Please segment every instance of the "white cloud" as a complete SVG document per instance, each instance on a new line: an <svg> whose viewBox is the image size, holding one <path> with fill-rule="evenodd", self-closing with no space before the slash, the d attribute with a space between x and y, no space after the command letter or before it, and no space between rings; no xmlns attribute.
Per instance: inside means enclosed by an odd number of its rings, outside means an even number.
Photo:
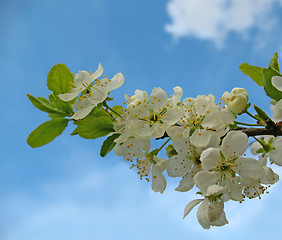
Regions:
<svg viewBox="0 0 282 240"><path fill-rule="evenodd" d="M165 30L177 39L181 37L189 37L191 36L203 40L211 40L219 47L223 46L225 40L230 33L237 33L247 37L250 30L254 30L260 33L265 33L270 31L275 23L276 19L275 15L273 13L275 4L280 0L171 0L167 5L168 14L171 18L172 22L165 25Z"/></svg>

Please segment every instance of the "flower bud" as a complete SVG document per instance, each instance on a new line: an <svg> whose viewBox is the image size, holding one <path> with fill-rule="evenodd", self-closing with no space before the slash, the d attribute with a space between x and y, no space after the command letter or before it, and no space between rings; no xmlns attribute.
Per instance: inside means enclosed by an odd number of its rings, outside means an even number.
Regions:
<svg viewBox="0 0 282 240"><path fill-rule="evenodd" d="M233 88L230 94L227 90L222 96L222 99L223 101L227 106L229 110L235 114L239 114L243 113L246 108L248 101L248 91L242 88Z"/></svg>

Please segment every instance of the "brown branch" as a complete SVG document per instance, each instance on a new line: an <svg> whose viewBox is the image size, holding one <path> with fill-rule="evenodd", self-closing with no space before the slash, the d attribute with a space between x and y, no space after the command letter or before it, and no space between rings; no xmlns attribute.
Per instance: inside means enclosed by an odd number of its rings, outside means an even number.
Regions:
<svg viewBox="0 0 282 240"><path fill-rule="evenodd" d="M282 123L280 122L276 123L267 125L265 128L254 128L238 127L235 129L230 130L232 131L241 131L245 133L248 137L254 136L269 135L278 136L282 136ZM163 139L169 137L166 131L163 136L158 138L156 138L156 140Z"/></svg>
<svg viewBox="0 0 282 240"><path fill-rule="evenodd" d="M278 136L282 136L282 129L279 127L271 129L263 128L253 128L237 127L238 128L233 130L240 130L245 133L248 137L252 136L269 135Z"/></svg>

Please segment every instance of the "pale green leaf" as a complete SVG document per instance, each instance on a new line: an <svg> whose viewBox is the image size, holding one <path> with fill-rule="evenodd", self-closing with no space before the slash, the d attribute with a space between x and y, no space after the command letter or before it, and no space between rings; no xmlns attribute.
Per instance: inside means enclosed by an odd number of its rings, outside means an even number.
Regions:
<svg viewBox="0 0 282 240"><path fill-rule="evenodd" d="M165 150L166 150L166 153L169 158L173 156L178 154L172 144L171 144L167 146Z"/></svg>
<svg viewBox="0 0 282 240"><path fill-rule="evenodd" d="M56 65L54 65L49 72L47 78L47 83L48 89L49 89L54 92L55 95L66 93L69 91L69 87L71 87L73 82L74 82L74 78L72 74L65 64L58 64Z"/></svg>
<svg viewBox="0 0 282 240"><path fill-rule="evenodd" d="M114 132L113 125L113 118L104 110L99 110L94 109L89 115L83 119L78 120L77 123L77 127L76 132L82 137L88 139L95 139L99 137L105 136L109 133Z"/></svg>
<svg viewBox="0 0 282 240"><path fill-rule="evenodd" d="M120 105L116 105L111 108L116 112L110 111L110 112L114 118L117 118L119 115L118 114L122 115L124 111L124 108Z"/></svg>
<svg viewBox="0 0 282 240"><path fill-rule="evenodd" d="M106 139L103 143L101 147L100 154L103 158L104 157L113 149L116 144L116 143L113 141L121 135L117 133L116 133L114 134L113 134Z"/></svg>
<svg viewBox="0 0 282 240"><path fill-rule="evenodd" d="M279 53L275 52L273 57L272 57L270 62L269 67L271 67L277 71L280 72L280 69L278 59L278 54Z"/></svg>
<svg viewBox="0 0 282 240"><path fill-rule="evenodd" d="M266 94L273 99L277 101L279 101L282 97L282 92L277 89L273 86L271 81L273 76L281 76L281 74L272 68L270 67L267 69L263 69L262 71L264 87Z"/></svg>
<svg viewBox="0 0 282 240"><path fill-rule="evenodd" d="M28 145L29 145L34 148L43 146L44 145L52 141L53 140L62 133L68 124L69 120L64 118L57 118L46 122L42 124L33 131L31 133L28 137L27 140Z"/></svg>
<svg viewBox="0 0 282 240"><path fill-rule="evenodd" d="M67 113L65 114L68 116L72 116L74 113L72 109L71 104L77 99L73 99L75 100L70 102L65 102L63 101L57 96L53 93L49 95L49 100L51 105L52 104L54 108L58 109Z"/></svg>
<svg viewBox="0 0 282 240"><path fill-rule="evenodd" d="M46 112L50 114L58 114L62 116L67 116L67 113L58 109L46 99L42 97L38 97L36 98L29 94L27 94L27 96L34 106L40 110Z"/></svg>
<svg viewBox="0 0 282 240"><path fill-rule="evenodd" d="M242 63L239 67L239 68L244 74L248 76L260 86L263 86L263 80L261 71L265 68L263 68L247 64L248 63Z"/></svg>

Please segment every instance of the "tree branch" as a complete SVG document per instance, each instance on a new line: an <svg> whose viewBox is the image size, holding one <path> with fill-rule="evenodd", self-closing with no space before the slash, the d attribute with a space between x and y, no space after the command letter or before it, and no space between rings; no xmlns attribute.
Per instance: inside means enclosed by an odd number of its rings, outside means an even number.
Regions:
<svg viewBox="0 0 282 240"><path fill-rule="evenodd" d="M279 127L271 129L263 128L253 128L237 127L238 128L234 130L240 130L245 133L248 137L252 136L269 135L278 136L282 136L282 129Z"/></svg>

